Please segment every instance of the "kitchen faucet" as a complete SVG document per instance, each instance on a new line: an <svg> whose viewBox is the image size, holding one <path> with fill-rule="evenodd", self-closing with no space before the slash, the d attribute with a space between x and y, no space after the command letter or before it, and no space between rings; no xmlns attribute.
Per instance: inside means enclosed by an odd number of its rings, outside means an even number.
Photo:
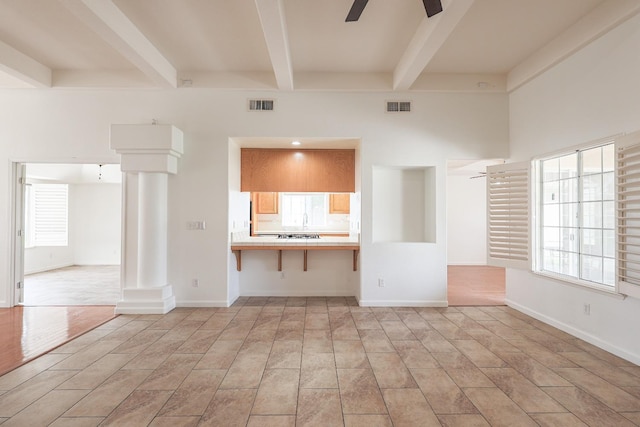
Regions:
<svg viewBox="0 0 640 427"><path fill-rule="evenodd" d="M303 230L308 228L308 216L306 212L303 214L302 227L303 225Z"/></svg>

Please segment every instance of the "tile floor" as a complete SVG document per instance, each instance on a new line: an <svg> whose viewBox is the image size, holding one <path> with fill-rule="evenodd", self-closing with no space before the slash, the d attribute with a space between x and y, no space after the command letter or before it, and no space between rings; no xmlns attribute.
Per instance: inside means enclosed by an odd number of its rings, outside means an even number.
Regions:
<svg viewBox="0 0 640 427"><path fill-rule="evenodd" d="M0 378L0 415L4 426L88 426L107 425L130 426L466 426L640 426L640 367L506 307L410 308L359 308L351 298L242 298L231 308L179 308L166 315L123 315Z"/></svg>

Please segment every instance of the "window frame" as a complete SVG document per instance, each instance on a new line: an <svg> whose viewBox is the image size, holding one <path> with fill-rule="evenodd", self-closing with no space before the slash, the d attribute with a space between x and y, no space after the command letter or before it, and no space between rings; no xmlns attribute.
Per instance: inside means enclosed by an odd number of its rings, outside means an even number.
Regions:
<svg viewBox="0 0 640 427"><path fill-rule="evenodd" d="M614 153L613 175L614 179L614 215L618 211L618 191L617 187L618 169L617 153L619 134L587 143L559 150L535 157L531 160L532 164L531 181L531 198L532 214L530 235L532 248L531 271L535 274L568 284L601 292L606 294L619 295L618 244L618 224L617 219L614 224L614 281L613 285L609 285L550 271L542 270L543 235L544 227L542 223L543 198L542 187L542 165L543 161L589 150L608 145L612 145ZM577 169L578 189L578 203L581 208L584 202L582 192L580 153L578 155ZM580 274L582 248L579 240L578 245L578 274ZM582 230L581 210L578 210L578 231Z"/></svg>

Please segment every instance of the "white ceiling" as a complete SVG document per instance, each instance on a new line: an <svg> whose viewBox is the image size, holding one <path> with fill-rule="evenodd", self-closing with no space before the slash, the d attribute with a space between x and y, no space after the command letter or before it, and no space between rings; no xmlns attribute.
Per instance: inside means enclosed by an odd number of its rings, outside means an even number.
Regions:
<svg viewBox="0 0 640 427"><path fill-rule="evenodd" d="M93 87L198 87L285 90L396 90L511 91L640 11L640 0L442 0L444 12L427 19L421 0L370 0L358 22L343 22L354 0L0 0L0 87L10 88Z"/></svg>

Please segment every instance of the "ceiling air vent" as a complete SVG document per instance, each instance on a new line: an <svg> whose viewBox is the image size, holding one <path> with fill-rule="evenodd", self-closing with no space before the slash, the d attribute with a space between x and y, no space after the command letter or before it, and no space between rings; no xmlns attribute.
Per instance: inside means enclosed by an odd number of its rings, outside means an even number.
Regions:
<svg viewBox="0 0 640 427"><path fill-rule="evenodd" d="M249 99L249 111L273 111L274 107L274 99Z"/></svg>
<svg viewBox="0 0 640 427"><path fill-rule="evenodd" d="M409 101L387 101L386 106L386 111L389 112L410 112L411 110L411 102Z"/></svg>

